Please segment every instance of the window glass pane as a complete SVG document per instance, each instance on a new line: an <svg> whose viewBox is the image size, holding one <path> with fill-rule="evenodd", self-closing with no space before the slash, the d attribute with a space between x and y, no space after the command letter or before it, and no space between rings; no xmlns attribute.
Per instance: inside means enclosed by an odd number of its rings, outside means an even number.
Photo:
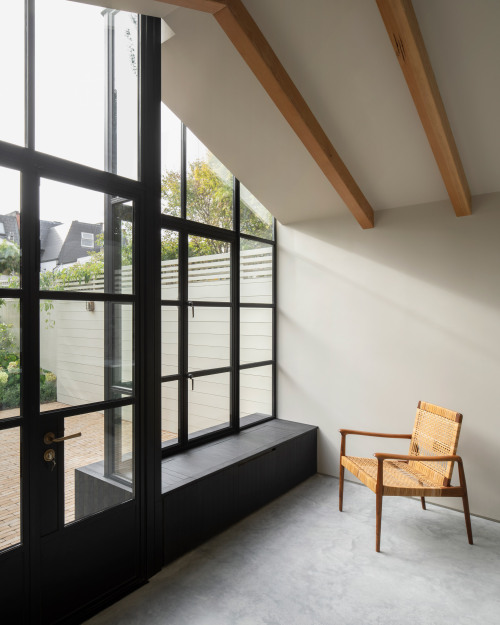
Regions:
<svg viewBox="0 0 500 625"><path fill-rule="evenodd" d="M242 233L269 239L273 239L273 218L270 212L240 183L240 229Z"/></svg>
<svg viewBox="0 0 500 625"><path fill-rule="evenodd" d="M137 15L106 10L99 7L63 0L36 0L36 112L36 148L41 151L99 169L104 169L133 178L137 177L138 78ZM107 40L114 49L113 70L106 80L107 60ZM62 23L71 24L70 28L57 28ZM109 113L109 124L105 123Z"/></svg>
<svg viewBox="0 0 500 625"><path fill-rule="evenodd" d="M134 440L133 433L134 425L133 406L127 406L121 408L109 409L104 412L96 412L65 418L65 432L56 434L68 436L81 431L81 436L64 442L64 470L65 524L81 519L134 498Z"/></svg>
<svg viewBox="0 0 500 625"><path fill-rule="evenodd" d="M246 308L240 308L240 360L241 364L247 364L253 362L259 362L272 359L272 323L273 313L272 309Z"/></svg>
<svg viewBox="0 0 500 625"><path fill-rule="evenodd" d="M20 427L0 431L0 444L2 451L0 458L0 551L21 542L21 527L20 518L21 514L20 501L21 490L20 485Z"/></svg>
<svg viewBox="0 0 500 625"><path fill-rule="evenodd" d="M113 87L116 109L114 117L116 121L116 174L137 180L138 151L138 15L126 12L120 11L116 13L111 12L112 16L111 20L114 33L114 73L115 83ZM109 167L112 172L114 168Z"/></svg>
<svg viewBox="0 0 500 625"><path fill-rule="evenodd" d="M162 358L162 376L170 375L174 375L178 373L178 319L179 311L177 306L162 306L161 350Z"/></svg>
<svg viewBox="0 0 500 625"><path fill-rule="evenodd" d="M177 300L179 295L179 233L174 231L163 229L161 237L161 299Z"/></svg>
<svg viewBox="0 0 500 625"><path fill-rule="evenodd" d="M133 392L133 305L93 301L68 301L42 300L40 308L40 380L41 410L44 411L122 397L122 393L129 394Z"/></svg>
<svg viewBox="0 0 500 625"><path fill-rule="evenodd" d="M20 412L20 396L21 374L20 349L20 303L18 299L2 298L0 302L0 419L18 416Z"/></svg>
<svg viewBox="0 0 500 625"><path fill-rule="evenodd" d="M162 212L171 216L181 217L181 122L162 102L161 109L161 163L162 185Z"/></svg>
<svg viewBox="0 0 500 625"><path fill-rule="evenodd" d="M243 303L272 303L273 250L273 246L241 238L240 245L240 301Z"/></svg>
<svg viewBox="0 0 500 625"><path fill-rule="evenodd" d="M200 301L204 300L215 301L230 301L230 243L213 239L195 236L189 236L188 243L189 248L188 285L188 300L193 301Z"/></svg>
<svg viewBox="0 0 500 625"><path fill-rule="evenodd" d="M120 293L131 293L133 289L132 269L133 255L133 204L127 201L116 202L106 195L95 191L42 179L40 187L40 289L51 290ZM89 246L93 236L93 247Z"/></svg>
<svg viewBox="0 0 500 625"><path fill-rule="evenodd" d="M0 167L0 187L1 191L0 208L0 288L19 288L20 256L20 175L18 171ZM6 99L0 97L0 102Z"/></svg>
<svg viewBox="0 0 500 625"><path fill-rule="evenodd" d="M186 137L186 157L187 161L186 172L186 215L188 219L199 222L232 230L233 224L232 216L233 194L233 176L224 166L196 137L191 131L187 130Z"/></svg>
<svg viewBox="0 0 500 625"><path fill-rule="evenodd" d="M20 145L24 145L24 48L24 2L18 0L13 2L2 2L2 34L0 38L0 57L3 61L0 70L0 77L3 95L0 99L0 140Z"/></svg>
<svg viewBox="0 0 500 625"><path fill-rule="evenodd" d="M222 373L213 375L194 378L193 383L189 382L188 387L188 426L189 438L206 434L230 426L230 373Z"/></svg>
<svg viewBox="0 0 500 625"><path fill-rule="evenodd" d="M221 308L195 307L188 315L189 322L188 333L188 367L189 371L226 367L230 365L230 308Z"/></svg>
<svg viewBox="0 0 500 625"><path fill-rule="evenodd" d="M178 381L172 381L161 384L162 392L162 411L161 416L162 420L161 431L161 439L162 443L168 443L172 444L178 442Z"/></svg>
<svg viewBox="0 0 500 625"><path fill-rule="evenodd" d="M64 0L36 0L36 86L35 90L36 104L36 149L99 169L104 169L105 92L104 81L106 62L104 39L106 19L102 14L102 8ZM56 26L62 24L72 25L66 28Z"/></svg>
<svg viewBox="0 0 500 625"><path fill-rule="evenodd" d="M261 417L272 416L272 365L269 366L240 370L240 419L244 419L239 425L246 425L257 416Z"/></svg>

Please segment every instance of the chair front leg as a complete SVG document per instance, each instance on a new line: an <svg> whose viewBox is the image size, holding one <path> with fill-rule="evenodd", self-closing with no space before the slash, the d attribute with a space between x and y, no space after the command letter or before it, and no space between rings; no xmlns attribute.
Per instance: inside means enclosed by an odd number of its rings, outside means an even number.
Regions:
<svg viewBox="0 0 500 625"><path fill-rule="evenodd" d="M345 434L341 433L341 442L340 457L339 480L339 511L343 511L343 501L344 479L344 471L345 469L342 463L342 459L345 454Z"/></svg>
<svg viewBox="0 0 500 625"><path fill-rule="evenodd" d="M383 487L383 459L378 459L377 479L376 492L376 552L380 552L381 531L382 509Z"/></svg>
<svg viewBox="0 0 500 625"><path fill-rule="evenodd" d="M421 497L421 501L422 509L425 510L426 510L426 508L425 497Z"/></svg>
<svg viewBox="0 0 500 625"><path fill-rule="evenodd" d="M457 462L458 466L459 478L460 484L462 491L462 496L465 520L469 544L473 545L473 540L469 507L467 490L464 470L462 462Z"/></svg>

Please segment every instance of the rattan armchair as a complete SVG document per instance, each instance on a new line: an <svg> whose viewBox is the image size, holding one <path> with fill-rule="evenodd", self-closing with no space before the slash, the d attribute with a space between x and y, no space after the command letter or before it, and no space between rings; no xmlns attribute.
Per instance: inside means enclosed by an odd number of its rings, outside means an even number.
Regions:
<svg viewBox="0 0 500 625"><path fill-rule="evenodd" d="M473 544L471 524L465 476L462 459L456 453L462 420L462 414L425 402L419 401L413 434L388 434L341 429L340 475L339 490L339 510L342 511L343 505L344 470L347 469L376 494L376 552L380 551L382 504L382 496L416 496L421 498L422 509L426 510L425 497L462 497L466 527L469 543ZM346 435L358 435L387 438L411 439L409 454L405 455L381 453L374 453L375 459L346 456ZM451 477L455 461L458 466L459 480L460 486L451 486Z"/></svg>

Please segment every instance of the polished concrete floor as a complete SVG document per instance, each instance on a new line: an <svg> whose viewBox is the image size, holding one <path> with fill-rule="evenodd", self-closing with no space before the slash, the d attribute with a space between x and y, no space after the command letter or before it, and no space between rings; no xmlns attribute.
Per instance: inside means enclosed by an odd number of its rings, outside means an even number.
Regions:
<svg viewBox="0 0 500 625"><path fill-rule="evenodd" d="M475 546L468 545L463 514L433 506L423 512L419 501L402 498L384 498L381 554L374 551L375 496L366 487L346 482L343 513L338 513L338 480L318 475L164 569L145 586L89 621L89 625L300 625L500 625L500 524L477 518L472 519Z"/></svg>

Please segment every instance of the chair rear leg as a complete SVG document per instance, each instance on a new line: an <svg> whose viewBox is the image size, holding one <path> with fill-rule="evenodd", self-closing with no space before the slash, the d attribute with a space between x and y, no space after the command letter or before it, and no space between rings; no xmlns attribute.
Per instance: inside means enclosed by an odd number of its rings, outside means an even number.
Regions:
<svg viewBox="0 0 500 625"><path fill-rule="evenodd" d="M339 484L339 511L343 511L343 502L344 480L344 472L345 468L341 465L340 467Z"/></svg>
<svg viewBox="0 0 500 625"><path fill-rule="evenodd" d="M421 497L421 501L422 509L425 510L426 510L426 508L425 497Z"/></svg>
<svg viewBox="0 0 500 625"><path fill-rule="evenodd" d="M382 509L382 498L383 496L381 490L376 493L376 552L380 552L381 531Z"/></svg>
<svg viewBox="0 0 500 625"><path fill-rule="evenodd" d="M470 513L468 501L468 496L466 492L462 498L463 500L463 504L465 520L469 544L473 545L473 540L471 524Z"/></svg>
<svg viewBox="0 0 500 625"><path fill-rule="evenodd" d="M341 441L340 458L339 481L339 511L343 511L343 502L344 480L344 471L345 469L342 463L342 459L345 454L345 448L346 442L344 434L341 434Z"/></svg>

